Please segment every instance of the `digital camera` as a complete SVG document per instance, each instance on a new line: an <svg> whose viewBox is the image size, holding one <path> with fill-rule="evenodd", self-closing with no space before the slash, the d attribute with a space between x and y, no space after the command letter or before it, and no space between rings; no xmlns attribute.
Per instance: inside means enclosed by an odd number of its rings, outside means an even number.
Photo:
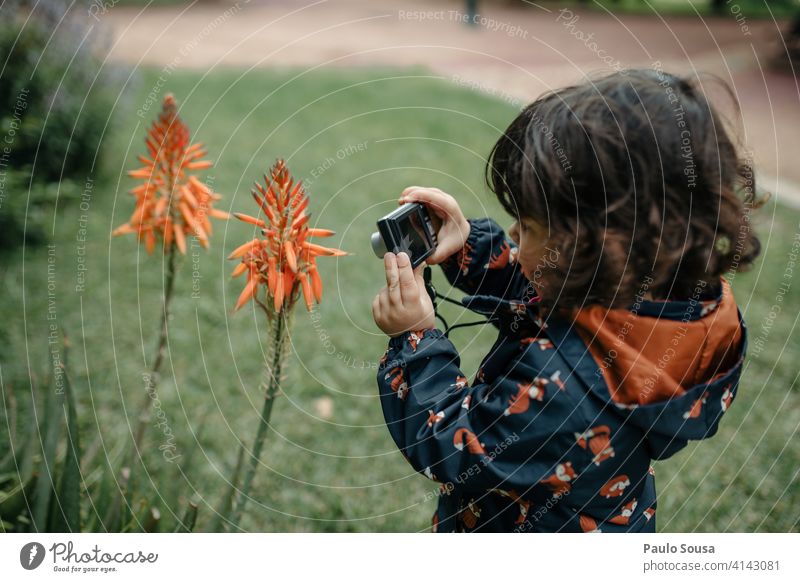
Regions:
<svg viewBox="0 0 800 582"><path fill-rule="evenodd" d="M371 241L374 252L380 259L388 251L395 253L406 252L410 258L412 267L415 268L435 251L437 244L436 234L429 213L424 205L417 203L410 203L401 206L377 222L378 231L372 234Z"/></svg>

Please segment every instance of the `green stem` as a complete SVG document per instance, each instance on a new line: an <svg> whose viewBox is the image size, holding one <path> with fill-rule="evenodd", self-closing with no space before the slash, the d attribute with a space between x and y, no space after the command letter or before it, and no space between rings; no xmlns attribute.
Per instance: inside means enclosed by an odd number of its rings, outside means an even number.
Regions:
<svg viewBox="0 0 800 582"><path fill-rule="evenodd" d="M129 464L133 461L133 453L138 453L149 419L153 399L151 395L155 392L158 382L160 369L165 358L168 337L169 313L170 302L173 295L177 266L177 251L174 242L170 246L168 257L162 315L159 336L156 353L147 382L145 393L138 417Z"/></svg>
<svg viewBox="0 0 800 582"><path fill-rule="evenodd" d="M136 456L141 461L140 447L148 424L153 399L151 395L156 391L160 369L165 358L168 333L169 311L170 303L173 293L177 267L177 249L174 240L169 249L161 322L156 354L147 380L145 394L139 411L137 424L131 446L121 468L119 482L131 487L132 481L131 468ZM116 500L111 506L106 516L105 527L112 531L116 531L125 499L126 491L121 484Z"/></svg>
<svg viewBox="0 0 800 582"><path fill-rule="evenodd" d="M270 345L272 349L271 365L265 368L265 379L261 386L264 391L264 400L258 429L255 438L252 455L246 471L240 495L232 516L231 522L234 526L238 526L250 493L251 485L260 462L260 458L269 425L275 397L279 396L287 343L287 330L289 326L289 316L285 311L276 315L272 321L272 335Z"/></svg>

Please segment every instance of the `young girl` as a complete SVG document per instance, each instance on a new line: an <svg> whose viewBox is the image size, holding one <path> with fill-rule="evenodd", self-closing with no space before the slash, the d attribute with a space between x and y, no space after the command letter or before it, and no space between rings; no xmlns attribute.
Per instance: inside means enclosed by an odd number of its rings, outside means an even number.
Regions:
<svg viewBox="0 0 800 582"><path fill-rule="evenodd" d="M669 458L691 441L711 437L735 397L746 346L746 330L725 275L748 266L759 253L758 241L748 226L754 199L753 176L699 88L683 79L652 70L631 70L546 95L525 108L494 146L487 168L487 182L514 221L509 242L500 227L489 218L466 220L453 197L435 188L407 187L399 201L424 203L436 218L439 247L427 262L441 265L449 282L469 294L461 301L473 311L494 317L500 335L470 384L464 376L456 348L435 325L433 310L419 271L412 272L407 254L385 254L386 285L372 304L376 324L391 337L377 374L382 406L390 434L413 468L439 484L439 504L432 520L433 532L655 532L656 491L651 461Z"/></svg>

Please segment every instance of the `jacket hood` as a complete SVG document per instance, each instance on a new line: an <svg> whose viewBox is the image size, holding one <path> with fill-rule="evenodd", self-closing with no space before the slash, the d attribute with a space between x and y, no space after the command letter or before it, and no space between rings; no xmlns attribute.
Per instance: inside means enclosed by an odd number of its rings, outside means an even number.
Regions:
<svg viewBox="0 0 800 582"><path fill-rule="evenodd" d="M665 458L684 446L686 441L705 438L716 432L719 419L734 398L746 347L746 329L727 281L722 277L716 291L705 286L698 287L694 299L683 301L639 301L626 309L610 309L598 306L590 306L574 311L572 324L551 318L544 322L539 319L535 302L501 299L485 296L468 296L461 301L470 309L487 315L523 317L526 322L544 330L576 375L584 381L591 393L645 432L652 458Z"/></svg>
<svg viewBox="0 0 800 582"><path fill-rule="evenodd" d="M642 301L626 309L607 309L593 305L575 312L574 326L594 360L605 383L603 390L594 390L629 417L629 421L645 430L654 458L665 458L685 440L707 438L715 433L720 416L729 406L734 396L746 348L746 331L729 283L722 277L717 291L698 287L694 299L685 301Z"/></svg>
<svg viewBox="0 0 800 582"><path fill-rule="evenodd" d="M576 311L575 328L585 342L603 375L613 401L622 406L640 406L684 395L688 388L708 382L721 373L728 371L738 359L742 333L737 309L728 283L724 281L719 295L693 301L641 302L641 307L625 310L592 306Z"/></svg>

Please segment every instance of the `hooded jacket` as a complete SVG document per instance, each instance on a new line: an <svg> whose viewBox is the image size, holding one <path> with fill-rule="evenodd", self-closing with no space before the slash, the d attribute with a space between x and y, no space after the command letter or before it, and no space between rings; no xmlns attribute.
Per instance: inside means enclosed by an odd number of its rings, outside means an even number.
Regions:
<svg viewBox="0 0 800 582"><path fill-rule="evenodd" d="M720 419L735 397L746 347L746 329L727 282L721 277L717 291L701 284L689 301L637 301L627 309L609 309L594 305L574 311L572 323L553 314L544 320L539 316L534 289L515 261L517 249L493 219L470 219L471 230L464 248L441 265L449 282L468 294L461 302L474 312L492 317L499 335L470 383L462 373L457 347L437 328L409 331L391 339L379 364L377 380L384 417L392 438L412 467L433 481L438 504L431 522L434 532L655 532L656 492L652 461L669 458L691 441L715 435ZM642 296L651 281L643 279Z"/></svg>

